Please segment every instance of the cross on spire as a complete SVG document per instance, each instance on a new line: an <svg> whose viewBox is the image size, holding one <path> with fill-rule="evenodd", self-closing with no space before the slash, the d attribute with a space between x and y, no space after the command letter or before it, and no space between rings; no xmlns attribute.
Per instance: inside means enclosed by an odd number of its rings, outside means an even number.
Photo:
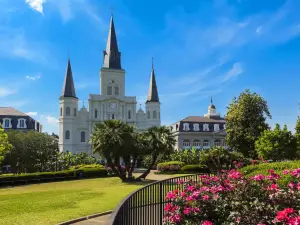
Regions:
<svg viewBox="0 0 300 225"><path fill-rule="evenodd" d="M113 12L114 8L112 6L108 9L110 9L111 16L113 16Z"/></svg>
<svg viewBox="0 0 300 225"><path fill-rule="evenodd" d="M152 57L152 71L154 68L154 57Z"/></svg>

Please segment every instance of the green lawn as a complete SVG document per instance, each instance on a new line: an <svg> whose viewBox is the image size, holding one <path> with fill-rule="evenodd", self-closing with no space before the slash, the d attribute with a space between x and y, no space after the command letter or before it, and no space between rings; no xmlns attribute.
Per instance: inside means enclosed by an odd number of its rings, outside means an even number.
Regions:
<svg viewBox="0 0 300 225"><path fill-rule="evenodd" d="M17 225L22 224L31 225L41 224L45 225L49 224L53 224L91 214L111 210L128 194L142 185L143 184L125 184L121 182L119 178L99 178L97 179L92 179L50 183L40 184L3 189L0 189L0 224L12 224Z"/></svg>

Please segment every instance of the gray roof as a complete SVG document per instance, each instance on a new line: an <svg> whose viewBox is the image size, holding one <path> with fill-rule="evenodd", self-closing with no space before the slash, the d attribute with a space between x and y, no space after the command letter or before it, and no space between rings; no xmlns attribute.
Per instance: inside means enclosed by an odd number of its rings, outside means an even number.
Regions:
<svg viewBox="0 0 300 225"><path fill-rule="evenodd" d="M152 70L151 74L150 83L149 87L147 101L145 102L159 102L158 90L157 87L156 83L155 74L153 66L152 65Z"/></svg>
<svg viewBox="0 0 300 225"><path fill-rule="evenodd" d="M110 23L110 27L108 36L106 49L104 52L104 63L103 67L108 68L117 69L121 69L121 54L118 49L118 47L115 29L114 24L113 17L111 17Z"/></svg>
<svg viewBox="0 0 300 225"><path fill-rule="evenodd" d="M74 86L74 82L73 79L71 66L70 59L68 59L68 62L66 72L64 83L62 91L62 97L70 97L77 98L76 95Z"/></svg>
<svg viewBox="0 0 300 225"><path fill-rule="evenodd" d="M185 122L213 122L224 123L226 122L224 118L220 117L219 118L215 117L211 117L199 116L189 116L180 121Z"/></svg>
<svg viewBox="0 0 300 225"><path fill-rule="evenodd" d="M30 116L26 114L15 109L11 107L0 107L0 115L3 116Z"/></svg>

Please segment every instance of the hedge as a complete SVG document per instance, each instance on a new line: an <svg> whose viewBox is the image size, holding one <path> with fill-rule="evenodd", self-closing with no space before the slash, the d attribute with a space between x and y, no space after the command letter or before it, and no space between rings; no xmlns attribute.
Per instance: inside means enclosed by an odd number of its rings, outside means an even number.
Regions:
<svg viewBox="0 0 300 225"><path fill-rule="evenodd" d="M24 174L8 175L1 175L0 178L0 185L7 184L13 185L16 184L35 183L39 183L49 181L68 180L84 178L97 177L103 177L107 176L107 171L102 167L87 168L83 167L79 167L79 169L73 169L61 171L53 172L28 173Z"/></svg>
<svg viewBox="0 0 300 225"><path fill-rule="evenodd" d="M184 163L179 161L171 161L167 162L159 163L157 166L157 170L160 172L179 172L184 165Z"/></svg>
<svg viewBox="0 0 300 225"><path fill-rule="evenodd" d="M262 163L257 165L247 166L240 169L239 171L242 172L245 177L251 177L256 175L259 174L267 175L268 174L268 170L274 170L274 172L280 175L282 175L282 171L286 169L292 170L295 169L300 168L300 161L298 160L296 161L288 161L280 162L266 163ZM291 181L293 180L292 176L285 176L285 178L280 178L278 182L281 185L286 185Z"/></svg>
<svg viewBox="0 0 300 225"><path fill-rule="evenodd" d="M208 171L208 169L206 165L200 165L197 164L193 165L186 165L181 168L181 171L184 173L207 173Z"/></svg>

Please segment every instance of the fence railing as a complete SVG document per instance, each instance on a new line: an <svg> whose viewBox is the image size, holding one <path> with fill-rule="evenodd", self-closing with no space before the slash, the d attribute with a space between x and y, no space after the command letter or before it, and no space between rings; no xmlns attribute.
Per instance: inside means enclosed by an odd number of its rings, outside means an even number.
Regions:
<svg viewBox="0 0 300 225"><path fill-rule="evenodd" d="M190 175L171 178L164 180L155 182L145 186L135 191L126 197L115 209L111 215L109 225L163 225L164 209L165 205L170 202L165 199L167 193L172 190L179 189L183 188L183 184L178 184L178 181L182 180L185 181L192 180L196 183L200 182L200 174Z"/></svg>

